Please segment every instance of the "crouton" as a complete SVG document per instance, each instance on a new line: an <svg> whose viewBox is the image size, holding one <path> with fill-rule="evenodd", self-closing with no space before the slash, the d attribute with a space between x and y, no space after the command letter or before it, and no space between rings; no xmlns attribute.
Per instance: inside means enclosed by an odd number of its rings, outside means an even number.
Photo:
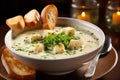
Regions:
<svg viewBox="0 0 120 80"><path fill-rule="evenodd" d="M63 32L67 35L74 35L76 31L75 28L69 27L67 27L63 29Z"/></svg>
<svg viewBox="0 0 120 80"><path fill-rule="evenodd" d="M31 41L40 40L42 39L42 36L39 34L33 34L31 37Z"/></svg>
<svg viewBox="0 0 120 80"><path fill-rule="evenodd" d="M64 53L65 52L65 48L63 44L57 44L59 45L55 45L53 49L53 53L57 54L60 53Z"/></svg>
<svg viewBox="0 0 120 80"><path fill-rule="evenodd" d="M79 47L83 45L83 41L81 40L72 40L74 39L70 40L69 47L71 49L76 49L81 48Z"/></svg>
<svg viewBox="0 0 120 80"><path fill-rule="evenodd" d="M55 34L55 31L53 30L43 30L43 33L44 37L49 35L47 34Z"/></svg>
<svg viewBox="0 0 120 80"><path fill-rule="evenodd" d="M44 44L37 44L35 47L34 51L36 52L34 53L38 53L43 51L44 49Z"/></svg>

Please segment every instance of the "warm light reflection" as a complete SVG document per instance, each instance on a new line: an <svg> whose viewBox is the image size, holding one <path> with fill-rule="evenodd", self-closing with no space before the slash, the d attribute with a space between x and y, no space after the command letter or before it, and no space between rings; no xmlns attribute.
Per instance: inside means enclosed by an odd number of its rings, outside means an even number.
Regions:
<svg viewBox="0 0 120 80"><path fill-rule="evenodd" d="M120 25L120 11L116 11L118 12L113 13L112 18L112 24L115 25Z"/></svg>
<svg viewBox="0 0 120 80"><path fill-rule="evenodd" d="M85 17L85 15L86 15L84 11L83 13L82 11L81 16Z"/></svg>
<svg viewBox="0 0 120 80"><path fill-rule="evenodd" d="M118 10L117 15L120 15L120 11L119 12Z"/></svg>
<svg viewBox="0 0 120 80"><path fill-rule="evenodd" d="M82 13L78 15L77 18L80 19L87 21L90 21L90 15L87 13L83 11L84 12L80 12Z"/></svg>

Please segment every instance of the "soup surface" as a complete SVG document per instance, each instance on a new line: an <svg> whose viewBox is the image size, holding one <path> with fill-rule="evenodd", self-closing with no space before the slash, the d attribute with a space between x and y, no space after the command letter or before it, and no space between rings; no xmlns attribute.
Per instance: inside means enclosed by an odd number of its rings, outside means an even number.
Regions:
<svg viewBox="0 0 120 80"><path fill-rule="evenodd" d="M74 34L69 36L66 35L63 33L65 36L65 37L63 36L63 39L64 40L57 44L63 44L64 46L64 51L61 53L54 53L52 48L51 50L51 46L52 46L53 49L55 45L50 45L45 44L45 37L46 38L47 38L46 40L49 40L48 36L51 35L53 36L54 35L58 37L56 39L59 39L58 34L62 35L62 34L63 30L63 27L56 27L52 33L50 30L49 35L47 32L49 31L41 30L34 30L25 32L21 34L17 37L14 39L12 39L12 47L11 45L12 49L13 49L18 53L23 55L36 58L41 59L58 59L67 58L79 55L82 55L93 50L94 49L99 45L99 41L97 37L92 32L85 30L76 30ZM83 43L79 46L80 47L76 49L76 48L69 49L71 48L69 48L64 45L64 41L66 38L66 36L68 37L68 38L72 36L74 36L71 39L81 40L82 42ZM35 46L40 44L42 44L41 46L37 46L37 47ZM70 38L68 41L70 42ZM73 45L78 45L76 44L75 44ZM54 41L54 39L52 40L53 41ZM53 43L55 42L51 42ZM34 36L35 35L37 36Z"/></svg>

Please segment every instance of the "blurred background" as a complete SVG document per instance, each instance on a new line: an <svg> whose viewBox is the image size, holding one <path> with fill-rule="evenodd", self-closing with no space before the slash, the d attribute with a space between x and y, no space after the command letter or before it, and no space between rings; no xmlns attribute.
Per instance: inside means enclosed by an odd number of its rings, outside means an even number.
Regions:
<svg viewBox="0 0 120 80"><path fill-rule="evenodd" d="M51 4L55 4L57 7L59 11L59 16L70 16L68 15L70 12L70 8L71 0L0 0L0 21L2 20L4 23L3 19L4 20L7 18L14 17L12 16L21 15L19 14L23 15L28 12L28 11L32 9L37 9L41 14L41 11L46 5Z"/></svg>

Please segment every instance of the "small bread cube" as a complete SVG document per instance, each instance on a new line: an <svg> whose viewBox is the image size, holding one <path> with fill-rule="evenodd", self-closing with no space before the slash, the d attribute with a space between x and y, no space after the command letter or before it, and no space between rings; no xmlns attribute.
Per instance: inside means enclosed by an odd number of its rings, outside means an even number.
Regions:
<svg viewBox="0 0 120 80"><path fill-rule="evenodd" d="M67 35L74 35L76 31L75 28L69 27L67 27L63 29L63 32Z"/></svg>
<svg viewBox="0 0 120 80"><path fill-rule="evenodd" d="M65 49L64 45L62 44L57 44L59 45L55 45L53 49L53 53L57 54L60 53L64 53Z"/></svg>
<svg viewBox="0 0 120 80"><path fill-rule="evenodd" d="M34 51L36 52L34 53L38 53L43 51L44 49L44 44L37 44L35 47Z"/></svg>
<svg viewBox="0 0 120 80"><path fill-rule="evenodd" d="M81 48L79 47L83 45L83 41L81 40L70 40L69 47L71 49L76 49Z"/></svg>
<svg viewBox="0 0 120 80"><path fill-rule="evenodd" d="M42 39L42 36L39 34L35 34L31 36L31 41L40 40Z"/></svg>
<svg viewBox="0 0 120 80"><path fill-rule="evenodd" d="M46 36L48 36L48 34L54 34L56 32L53 30L43 30L43 34L44 38Z"/></svg>

